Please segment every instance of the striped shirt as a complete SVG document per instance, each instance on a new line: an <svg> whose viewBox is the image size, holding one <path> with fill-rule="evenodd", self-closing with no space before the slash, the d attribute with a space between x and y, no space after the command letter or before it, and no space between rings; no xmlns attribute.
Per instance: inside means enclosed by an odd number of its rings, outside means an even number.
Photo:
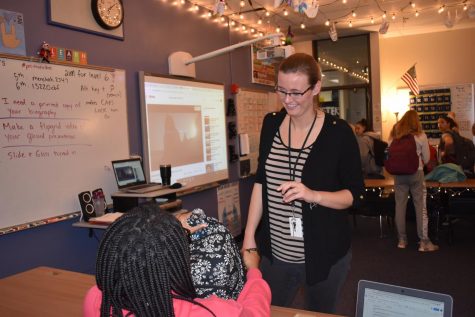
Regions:
<svg viewBox="0 0 475 317"><path fill-rule="evenodd" d="M283 203L281 192L276 190L282 183L291 180L289 165L289 147L283 144L279 131L277 131L272 144L271 150L265 164L267 191L267 196L269 216L271 244L273 256L282 261L293 263L305 263L304 246L304 239L290 236L290 229L289 218L293 217L302 219L302 202L297 200L294 205ZM290 153L293 170L294 168L295 181L300 181L303 167L313 145L313 144L302 150L297 165L295 162L301 149L290 148Z"/></svg>

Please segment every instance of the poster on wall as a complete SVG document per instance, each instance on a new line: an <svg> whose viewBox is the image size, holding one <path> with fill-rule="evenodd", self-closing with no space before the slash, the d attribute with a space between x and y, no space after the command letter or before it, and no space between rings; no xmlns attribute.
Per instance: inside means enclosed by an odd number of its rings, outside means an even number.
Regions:
<svg viewBox="0 0 475 317"><path fill-rule="evenodd" d="M473 84L462 84L451 87L452 103L452 110L456 115L456 120L459 127L459 133L463 136L467 138L472 139L473 137L471 128L474 121L475 116L474 107L474 99Z"/></svg>
<svg viewBox="0 0 475 317"><path fill-rule="evenodd" d="M20 13L4 10L0 9L0 53L4 53L18 55L26 56L26 50L24 30L24 22L23 15Z"/></svg>
<svg viewBox="0 0 475 317"><path fill-rule="evenodd" d="M277 98L277 94L273 92L268 92L264 91L241 88L235 98L237 121L237 134L247 134L248 138L249 153L246 155L239 158L241 166L242 168L244 163L248 167L240 169L240 177L246 177L255 173L257 169L258 155L261 128L263 120L266 114L270 112L277 111L281 108L281 104Z"/></svg>
<svg viewBox="0 0 475 317"><path fill-rule="evenodd" d="M241 217L239 195L239 182L233 182L220 186L217 190L218 212L218 220L224 225L225 225L234 237L238 236L242 232L241 223Z"/></svg>
<svg viewBox="0 0 475 317"><path fill-rule="evenodd" d="M279 61L275 59L269 59L261 60L257 59L257 52L261 47L257 45L251 45L251 56L252 74L252 78L251 82L254 83L267 85L271 86L275 86L276 80L276 71Z"/></svg>

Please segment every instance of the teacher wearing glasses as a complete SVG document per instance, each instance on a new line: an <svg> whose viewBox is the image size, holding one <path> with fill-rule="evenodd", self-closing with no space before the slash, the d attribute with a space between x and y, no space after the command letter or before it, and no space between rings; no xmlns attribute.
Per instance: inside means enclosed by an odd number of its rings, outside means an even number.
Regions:
<svg viewBox="0 0 475 317"><path fill-rule="evenodd" d="M261 269L272 290L272 305L291 307L299 288L305 288L305 309L330 313L334 313L339 293L349 271L351 259L351 238L347 210L363 197L364 187L358 145L352 130L345 121L325 113L313 104L321 89L321 71L314 58L308 54L297 53L284 60L279 68L276 90L285 111L266 114L261 132L258 167L250 203L243 245L244 250L258 249L262 256Z"/></svg>

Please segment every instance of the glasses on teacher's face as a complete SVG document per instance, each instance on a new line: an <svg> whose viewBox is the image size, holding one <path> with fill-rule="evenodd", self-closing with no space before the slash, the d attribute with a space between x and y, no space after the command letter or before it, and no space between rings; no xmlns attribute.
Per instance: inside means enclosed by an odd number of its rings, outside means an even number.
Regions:
<svg viewBox="0 0 475 317"><path fill-rule="evenodd" d="M287 92L283 90L277 86L275 88L276 93L283 99L284 99L288 96L292 98L293 99L297 99L302 97L313 87L312 85L302 92L290 91L292 92Z"/></svg>

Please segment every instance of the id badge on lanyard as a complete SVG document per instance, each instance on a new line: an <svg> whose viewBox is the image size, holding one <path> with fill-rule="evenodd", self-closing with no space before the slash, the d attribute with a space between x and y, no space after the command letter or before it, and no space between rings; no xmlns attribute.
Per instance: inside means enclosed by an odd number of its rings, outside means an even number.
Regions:
<svg viewBox="0 0 475 317"><path fill-rule="evenodd" d="M290 235L290 236L299 238L303 238L303 232L302 223L302 219L297 217L289 217Z"/></svg>

